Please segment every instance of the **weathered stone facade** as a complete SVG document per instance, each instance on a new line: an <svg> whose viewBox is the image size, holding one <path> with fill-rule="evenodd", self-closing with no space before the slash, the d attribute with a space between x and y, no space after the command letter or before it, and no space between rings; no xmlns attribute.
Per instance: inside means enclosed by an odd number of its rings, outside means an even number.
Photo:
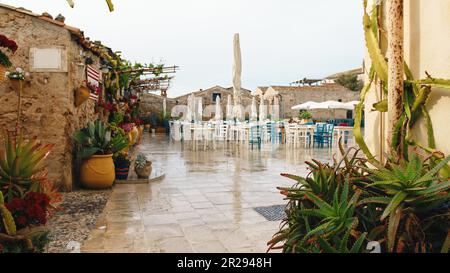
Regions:
<svg viewBox="0 0 450 273"><path fill-rule="evenodd" d="M97 119L98 115L94 113L94 102L90 100L86 102L78 108L74 106L74 90L80 86L86 80L84 69L84 59L89 56L93 61L93 66L99 67L99 58L84 50L73 40L70 32L63 23L46 18L40 16L24 10L18 10L1 4L0 9L0 29L3 34L16 41L19 47L16 53L11 58L14 68L21 67L27 72L30 68L30 48L37 47L51 48L60 46L66 50L67 64L67 72L30 72L30 78L25 81L22 93L22 109L21 122L24 132L28 136L36 136L44 143L56 144L48 159L49 178L63 190L71 190L74 183L77 179L78 172L73 170L72 165L77 169L77 164L72 164L76 159L76 155L71 137L74 131L84 126L90 121ZM12 80L0 84L0 123L12 128L16 123L18 100L18 93Z"/></svg>
<svg viewBox="0 0 450 273"><path fill-rule="evenodd" d="M320 102L324 102L330 100L345 102L355 101L359 100L359 92L352 91L338 84L332 83L326 83L315 86L271 86L266 89L265 93L269 92L279 94L277 95L280 105L280 116L284 118L298 117L299 110L291 110L292 107L309 101ZM314 119L327 119L331 118L344 119L347 117L347 110L310 110ZM258 89L262 90L266 88L261 87Z"/></svg>
<svg viewBox="0 0 450 273"><path fill-rule="evenodd" d="M206 120L211 119L214 115L215 106L216 102L212 99L214 94L220 94L220 102L224 118L226 113L226 108L228 100L228 94L233 98L233 87L226 88L219 86L215 86L208 89L193 92L196 98L201 97L205 111L204 112L205 116L203 118ZM249 117L249 109L251 105L252 101L251 91L246 89L242 88L242 104L246 111L246 116ZM187 105L188 98L191 93L185 95L174 98L176 104L181 105ZM208 106L210 107L211 111L205 108ZM210 115L208 115L208 112L211 112Z"/></svg>
<svg viewBox="0 0 450 273"><path fill-rule="evenodd" d="M163 111L163 103L164 97L159 95L151 94L142 94L140 98L141 101L140 106L140 114L143 115L148 116L152 113L159 113ZM170 113L170 111L176 104L176 100L172 98L166 98L166 104L168 113Z"/></svg>

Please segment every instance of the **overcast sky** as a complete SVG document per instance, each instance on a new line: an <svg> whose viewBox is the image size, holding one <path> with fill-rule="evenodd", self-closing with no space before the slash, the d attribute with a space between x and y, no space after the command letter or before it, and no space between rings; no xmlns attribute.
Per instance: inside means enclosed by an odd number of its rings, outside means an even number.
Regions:
<svg viewBox="0 0 450 273"><path fill-rule="evenodd" d="M287 85L291 82L305 77L316 78L361 66L364 52L362 25L362 0L157 0L113 0L116 10L110 14L104 0L74 0L75 8L71 9L64 0L0 0L0 3L24 7L37 13L48 12L55 17L61 12L66 18L66 24L80 28L93 40L98 40L115 50L120 50L126 59L143 63L163 61L166 65L179 65L180 69L168 93L169 98L200 89L205 89L217 85L228 87L232 85L233 33L240 33L243 63L243 87L253 90L256 86L277 85Z"/></svg>

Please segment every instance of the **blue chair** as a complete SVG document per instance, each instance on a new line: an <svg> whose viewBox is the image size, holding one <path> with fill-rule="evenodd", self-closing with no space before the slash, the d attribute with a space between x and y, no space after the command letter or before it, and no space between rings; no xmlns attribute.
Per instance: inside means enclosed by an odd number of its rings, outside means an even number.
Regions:
<svg viewBox="0 0 450 273"><path fill-rule="evenodd" d="M324 132L322 138L323 142L322 145L326 144L328 147L332 147L333 136L334 130L334 124L326 124L325 127Z"/></svg>
<svg viewBox="0 0 450 273"><path fill-rule="evenodd" d="M250 128L249 145L250 143L252 150L255 144L256 146L257 144L258 149L261 149L261 130L260 126L252 126Z"/></svg>
<svg viewBox="0 0 450 273"><path fill-rule="evenodd" d="M324 141L323 135L324 135L325 128L326 124L322 123L317 123L316 126L316 128L314 132L313 139L313 147L315 147L316 142L318 145L318 147L323 147Z"/></svg>

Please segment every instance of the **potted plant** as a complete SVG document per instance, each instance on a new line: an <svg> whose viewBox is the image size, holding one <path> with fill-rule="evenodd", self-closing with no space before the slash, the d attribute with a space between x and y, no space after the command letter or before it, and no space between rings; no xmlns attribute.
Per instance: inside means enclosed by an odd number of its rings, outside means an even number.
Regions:
<svg viewBox="0 0 450 273"><path fill-rule="evenodd" d="M301 121L302 124L310 122L312 118L312 114L308 111L306 110L301 110L298 117Z"/></svg>
<svg viewBox="0 0 450 273"><path fill-rule="evenodd" d="M36 137L29 139L25 139L19 127L12 131L4 130L4 136L0 150L0 253L8 253L12 252L17 253L30 253L43 252L45 247L49 241L49 232L45 225L49 218L55 210L61 198L60 194L55 190L53 183L48 180L47 176L48 172L42 167L51 150L54 145L40 145Z"/></svg>
<svg viewBox="0 0 450 273"><path fill-rule="evenodd" d="M130 163L130 159L126 153L119 153L114 159L115 168L116 180L127 180L129 172Z"/></svg>
<svg viewBox="0 0 450 273"><path fill-rule="evenodd" d="M6 74L6 68L8 68L12 66L12 64L8 56L1 50L0 51L0 82L6 81L5 80L7 75ZM9 39L5 36L0 34L0 47L2 48L6 48L6 51L10 51L14 54L18 48L17 44L12 40Z"/></svg>
<svg viewBox="0 0 450 273"><path fill-rule="evenodd" d="M150 175L152 170L152 162L148 160L144 154L139 154L136 159L134 165L135 172L139 178L147 179Z"/></svg>
<svg viewBox="0 0 450 273"><path fill-rule="evenodd" d="M113 154L122 150L128 147L128 142L127 138L119 134L114 137L111 137L111 130L108 125L99 120L89 123L87 127L76 132L73 136L74 140L81 145L81 156L83 160L80 172L80 180L83 185L88 188L99 189L111 187L115 179L115 169L113 159Z"/></svg>

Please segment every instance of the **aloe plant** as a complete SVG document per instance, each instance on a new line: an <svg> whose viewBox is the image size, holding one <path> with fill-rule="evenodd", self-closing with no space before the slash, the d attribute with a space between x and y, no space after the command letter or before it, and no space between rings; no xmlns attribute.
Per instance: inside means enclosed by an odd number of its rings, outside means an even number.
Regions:
<svg viewBox="0 0 450 273"><path fill-rule="evenodd" d="M22 131L20 128L10 131L4 128L4 136L3 142L0 146L0 190L4 193L6 201L9 202L15 197L23 197L28 191L39 191L41 184L47 180L47 172L44 167L44 161L48 156L54 145L50 144L46 145L41 145L38 141L36 137L28 140L24 139Z"/></svg>
<svg viewBox="0 0 450 273"><path fill-rule="evenodd" d="M84 128L76 132L73 136L74 140L81 145L81 158L86 159L97 154L101 155L112 154L116 153L128 147L128 138L122 135L118 134L111 138L111 130L108 125L99 120L94 121L96 122L89 122L86 128Z"/></svg>
<svg viewBox="0 0 450 273"><path fill-rule="evenodd" d="M269 243L269 250L280 248L285 252L316 252L345 253L366 252L365 247L369 241L379 241L383 252L448 252L450 244L450 180L439 175L439 171L450 161L450 157L445 158L436 164L432 164L432 157L424 161L413 155L411 160L398 163L391 158L385 165L369 165L368 160L360 157L353 147L345 153L340 143L341 158L338 162L335 156L332 164L315 161L307 163L312 172L305 177L287 174L281 175L297 182L294 186L279 188L288 201L285 218L280 229Z"/></svg>

